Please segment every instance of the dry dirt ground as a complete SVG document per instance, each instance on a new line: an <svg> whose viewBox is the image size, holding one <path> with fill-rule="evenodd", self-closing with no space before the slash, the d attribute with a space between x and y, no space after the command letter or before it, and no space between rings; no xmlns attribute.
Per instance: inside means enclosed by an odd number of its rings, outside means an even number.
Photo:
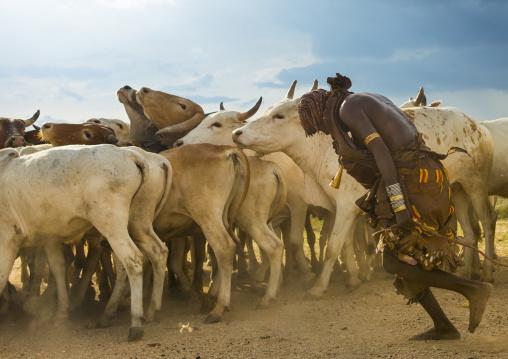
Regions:
<svg viewBox="0 0 508 359"><path fill-rule="evenodd" d="M508 268L497 268L495 286L482 323L473 335L468 332L468 308L464 307L464 299L458 294L435 289L436 296L453 323L457 326L462 336L460 340L436 342L411 342L408 338L431 327L431 322L419 305L407 305L403 297L396 295L392 286L392 278L385 273L374 273L371 282L363 284L353 292L346 289L342 274L334 274L327 293L320 301L304 301L305 289L298 285L284 284L277 299L269 309L254 310L260 298L260 292L239 284L234 279L230 312L225 313L223 321L217 324L202 324L205 315L199 313L198 301L187 303L170 299L165 292L162 311L155 322L144 325L145 337L136 343L127 343L130 319L129 309L120 313L109 328L97 329L93 327L103 308L103 304L97 302L84 308L80 313L74 314L66 325L55 327L49 316L36 319L24 317L12 311L0 323L0 358L389 358L508 358ZM508 264L508 251L504 241L499 252L501 261ZM19 264L17 264L10 278L19 286ZM188 323L194 331L180 330L181 326Z"/></svg>

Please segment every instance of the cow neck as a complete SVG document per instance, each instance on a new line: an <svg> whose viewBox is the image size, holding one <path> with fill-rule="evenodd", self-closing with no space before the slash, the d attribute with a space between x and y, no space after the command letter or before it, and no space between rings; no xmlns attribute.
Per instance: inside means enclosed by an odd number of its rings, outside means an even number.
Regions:
<svg viewBox="0 0 508 359"><path fill-rule="evenodd" d="M328 183L335 173L335 172L338 167L338 157L335 153L332 146L332 139L331 137L320 132L310 137L305 137L304 141L293 145L287 148L284 152L295 161L296 164L302 169L304 173L312 173L319 183ZM335 164L336 168L326 164Z"/></svg>

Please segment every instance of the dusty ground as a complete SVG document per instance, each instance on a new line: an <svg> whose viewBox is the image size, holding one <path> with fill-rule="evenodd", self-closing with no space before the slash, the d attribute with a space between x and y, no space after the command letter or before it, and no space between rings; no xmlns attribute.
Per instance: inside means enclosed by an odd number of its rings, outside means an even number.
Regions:
<svg viewBox="0 0 508 359"><path fill-rule="evenodd" d="M91 329L103 307L98 301L72 317L68 326L56 327L48 320L29 320L12 312L0 322L0 358L7 358L248 358L421 358L508 358L508 268L497 268L495 286L482 323L474 334L468 333L468 308L463 308L464 300L460 295L435 289L436 296L453 323L457 326L463 337L457 341L431 342L409 342L408 338L431 327L431 322L419 305L406 305L403 297L395 294L391 279L384 273L374 273L372 280L352 293L345 287L342 275L333 275L327 295L320 301L304 301L305 290L299 286L285 285L271 308L264 310L254 310L261 294L244 286L234 285L230 310L220 324L202 325L205 316L199 313L199 302L187 304L164 297L163 310L156 323L145 324L145 337L137 343L127 343L130 319L128 310L119 314L109 329ZM507 224L497 226L502 240L498 245L501 262L508 263L506 232ZM181 324L188 324L195 330L191 332L180 331ZM19 282L19 273L15 269L11 277Z"/></svg>

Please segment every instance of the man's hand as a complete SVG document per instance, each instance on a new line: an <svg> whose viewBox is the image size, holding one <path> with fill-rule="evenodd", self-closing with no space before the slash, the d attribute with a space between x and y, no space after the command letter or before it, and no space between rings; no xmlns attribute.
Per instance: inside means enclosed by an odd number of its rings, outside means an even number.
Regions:
<svg viewBox="0 0 508 359"><path fill-rule="evenodd" d="M407 210L403 210L399 212L396 212L396 219L397 223L393 227L397 228L403 236L408 234L411 233L414 228L415 225L411 217L411 216Z"/></svg>

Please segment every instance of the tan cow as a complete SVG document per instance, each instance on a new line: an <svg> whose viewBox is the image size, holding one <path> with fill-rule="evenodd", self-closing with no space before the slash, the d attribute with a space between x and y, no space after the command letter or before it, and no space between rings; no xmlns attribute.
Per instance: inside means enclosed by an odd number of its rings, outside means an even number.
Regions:
<svg viewBox="0 0 508 359"><path fill-rule="evenodd" d="M41 134L43 139L48 142L54 147L76 144L85 144L89 145L102 144L114 144L118 142L114 130L110 127L95 123L88 122L81 124L51 123L46 121L41 128Z"/></svg>
<svg viewBox="0 0 508 359"><path fill-rule="evenodd" d="M259 306L266 307L270 299L274 298L278 288L283 250L281 241L268 226L273 217L286 202L286 181L281 169L276 163L259 159L253 156L248 156L251 172L249 191L235 220L235 224L255 241L268 257L270 264L270 276L265 295ZM242 123L252 116L261 104L261 99L252 109L244 113L233 111L221 111L209 116L196 128L174 144L178 147L185 144L202 143L209 143L217 145L234 145L231 136L232 129L226 128L222 132L222 126L227 127L228 120ZM207 132L218 132L227 134L228 141L222 140L223 136L206 136L208 133L202 134L203 130ZM264 279L265 272L262 267L258 267L259 271L256 277L260 281Z"/></svg>

